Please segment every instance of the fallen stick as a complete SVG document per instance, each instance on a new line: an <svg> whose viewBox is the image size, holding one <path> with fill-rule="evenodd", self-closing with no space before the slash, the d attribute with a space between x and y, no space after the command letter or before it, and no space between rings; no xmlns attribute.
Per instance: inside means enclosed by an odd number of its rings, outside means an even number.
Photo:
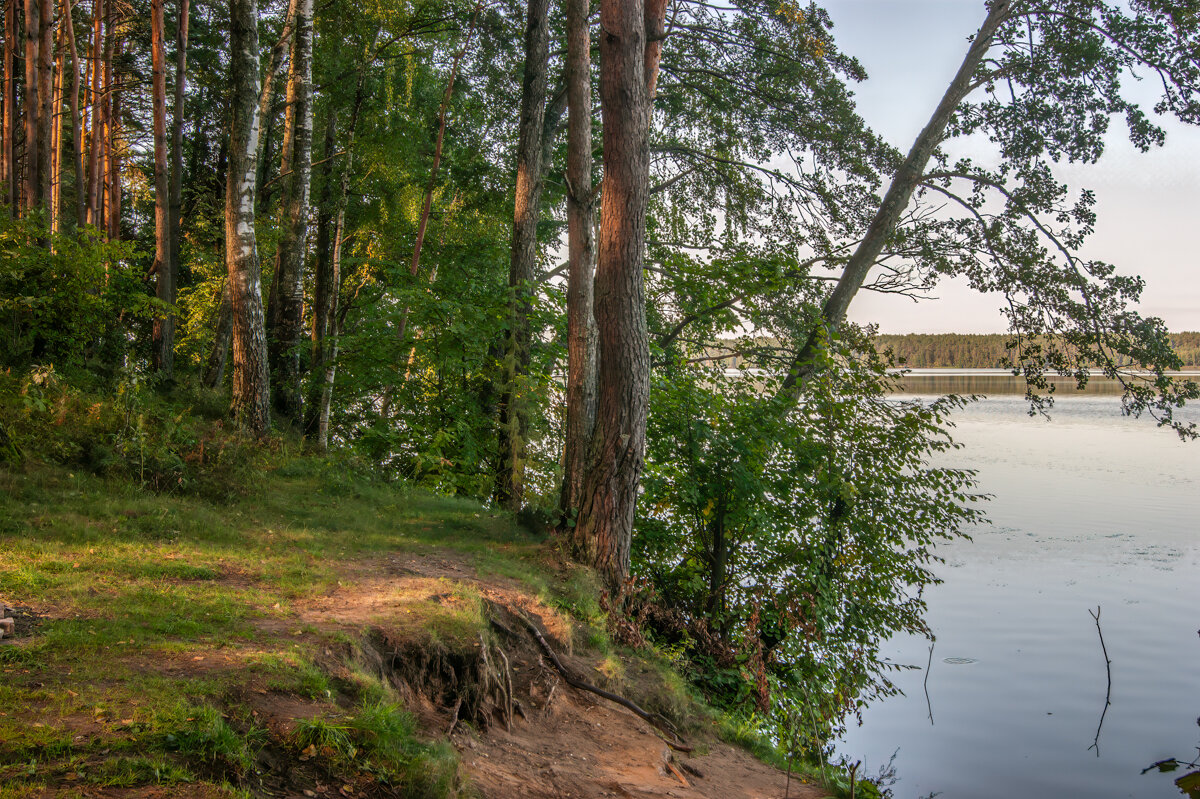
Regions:
<svg viewBox="0 0 1200 799"><path fill-rule="evenodd" d="M664 719L643 709L631 700L593 685L572 674L562 663L534 623L522 614L517 613L516 616L521 619L531 632L539 645L566 682L573 687L592 693L626 708L665 734L675 738L677 742L669 740L665 741L671 748L689 754L693 748L688 747Z"/></svg>

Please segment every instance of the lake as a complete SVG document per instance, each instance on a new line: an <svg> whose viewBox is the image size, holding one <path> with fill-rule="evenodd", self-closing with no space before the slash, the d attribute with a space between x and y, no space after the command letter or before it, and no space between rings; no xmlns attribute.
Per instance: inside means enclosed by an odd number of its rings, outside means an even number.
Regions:
<svg viewBox="0 0 1200 799"><path fill-rule="evenodd" d="M937 638L931 659L927 640L909 637L892 639L883 651L892 660L921 667L897 676L905 695L876 703L838 745L838 754L864 763L861 772L872 776L894 756L895 798L912 799L936 794L944 799L1180 797L1174 780L1195 769L1141 772L1165 759L1197 760L1200 736L1200 441L1186 444L1151 421L1123 418L1117 398L1093 383L1093 394L1060 395L1049 419L1028 416L1019 383L968 387L963 378L1005 381L998 373L909 375L904 387L916 395L987 390L993 394L957 414L955 436L966 447L949 455L948 464L977 469L981 489L996 496L987 509L993 524L969 531L974 538L940 548L947 562L936 570L945 582L927 591L930 625ZM1097 610L1111 665L1111 704L1106 709L1107 677L1097 626L1088 612Z"/></svg>

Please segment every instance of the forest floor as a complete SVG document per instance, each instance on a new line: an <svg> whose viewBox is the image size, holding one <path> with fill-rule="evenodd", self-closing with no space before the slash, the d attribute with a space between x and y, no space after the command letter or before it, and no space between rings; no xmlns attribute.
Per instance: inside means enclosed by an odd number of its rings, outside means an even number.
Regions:
<svg viewBox="0 0 1200 799"><path fill-rule="evenodd" d="M715 799L814 799L828 795L810 774L787 775L732 744L728 722L696 701L663 654L614 646L605 632L595 577L561 557L551 540L477 504L351 478L331 462L299 457L258 478L253 490L221 502L144 491L137 486L45 466L0 467L0 600L14 609L18 635L0 642L0 799L29 796L162 797L286 796L557 797L711 797ZM677 729L689 748L621 706L565 683L525 624L537 626L572 674L629 698Z"/></svg>

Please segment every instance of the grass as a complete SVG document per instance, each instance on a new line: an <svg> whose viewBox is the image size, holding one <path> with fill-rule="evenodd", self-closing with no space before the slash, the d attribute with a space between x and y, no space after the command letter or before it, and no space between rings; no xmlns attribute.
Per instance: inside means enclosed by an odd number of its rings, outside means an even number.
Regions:
<svg viewBox="0 0 1200 799"><path fill-rule="evenodd" d="M0 598L44 613L35 636L0 648L0 798L35 793L41 785L166 786L195 783L226 791L254 780L263 747L289 748L297 755L312 743L342 770L403 786L410 796L452 796L460 783L454 749L420 740L413 719L398 705L392 689L360 669L336 681L318 661L332 647L347 648L344 634L295 621L294 606L356 579L369 578L377 561L450 552L486 573L515 580L563 605L586 603L546 575L544 541L510 519L466 500L435 496L353 475L334 459L289 456L255 475L253 484L221 501L146 491L123 477L104 478L78 469L29 463L0 469ZM401 632L445 643L474 639L485 625L481 599L475 588L450 578L408 580L408 588L385 595ZM290 737L237 710L245 694L292 696L312 705ZM347 716L346 701L359 702Z"/></svg>

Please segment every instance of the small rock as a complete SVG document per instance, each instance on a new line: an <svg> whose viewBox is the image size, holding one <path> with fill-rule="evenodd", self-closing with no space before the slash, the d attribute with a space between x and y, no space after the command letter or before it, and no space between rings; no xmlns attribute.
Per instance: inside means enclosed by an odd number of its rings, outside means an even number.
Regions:
<svg viewBox="0 0 1200 799"><path fill-rule="evenodd" d="M0 618L0 637L9 636L13 636L15 633L15 620L11 618Z"/></svg>

